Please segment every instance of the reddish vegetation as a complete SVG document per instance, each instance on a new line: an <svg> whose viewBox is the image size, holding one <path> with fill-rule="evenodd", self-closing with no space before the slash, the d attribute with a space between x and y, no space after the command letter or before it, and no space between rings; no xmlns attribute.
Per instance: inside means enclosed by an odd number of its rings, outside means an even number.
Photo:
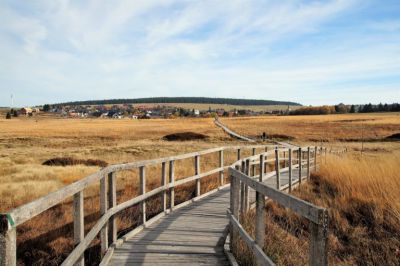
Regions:
<svg viewBox="0 0 400 266"><path fill-rule="evenodd" d="M208 138L209 137L203 134L191 132L181 132L179 133L175 133L164 136L163 139L169 141L181 141L198 140L204 140Z"/></svg>
<svg viewBox="0 0 400 266"><path fill-rule="evenodd" d="M102 160L94 159L86 159L88 160L81 159L77 159L70 157L62 157L58 158L54 158L47 160L43 163L43 165L52 166L69 166L81 164L88 166L96 166L105 167L109 164L108 163Z"/></svg>

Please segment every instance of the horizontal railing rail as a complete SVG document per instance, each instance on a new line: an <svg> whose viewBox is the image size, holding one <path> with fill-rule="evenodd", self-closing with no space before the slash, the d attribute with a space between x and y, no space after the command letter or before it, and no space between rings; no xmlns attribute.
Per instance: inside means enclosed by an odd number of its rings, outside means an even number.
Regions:
<svg viewBox="0 0 400 266"><path fill-rule="evenodd" d="M247 158L248 165L254 167L262 160L263 164L275 162L278 170L274 173L267 173L262 178L268 178L286 171L289 167L280 168L279 164L292 159L285 154L291 154L291 149L268 145L250 145L248 146L235 146L221 147L174 156L136 162L111 165L91 175L43 197L14 209L5 214L0 214L0 266L7 265L16 265L17 261L16 254L16 227L30 220L49 209L72 197L73 198L74 238L75 247L63 263L65 265L84 264L84 253L96 236L100 234L101 252L104 262L112 253L114 247L122 240L117 238L117 226L115 216L122 211L132 206L140 204L141 220L142 224L131 232L143 229L145 225L153 222L177 208L191 202L190 200L175 207L175 187L196 181L196 195L194 199L198 199L209 194L201 194L201 179L208 176L219 174L219 182L217 190L229 184L224 184L224 171L230 167L240 167L242 163L241 158L241 151L245 149L251 149L253 155ZM140 181L140 195L121 203L117 204L116 195L116 173L121 171L139 169ZM84 189L96 183L100 183L100 209L101 217L85 236L84 232ZM174 166L176 161L194 158L194 175L177 180L175 180ZM161 164L161 186L146 192L146 167ZM162 212L151 219L146 221L146 200L158 194L162 194ZM200 173L200 157L211 153L218 153L219 166L204 173ZM224 165L224 151L232 151L236 152L236 162L231 165ZM247 187L258 188L256 184L244 178L243 174L235 172L232 176L240 179ZM169 191L170 208L167 210L167 195ZM295 169L300 167L308 162L291 166ZM256 156L256 148L265 150ZM284 154L282 158L278 157L280 153ZM267 159L274 155L275 159ZM297 153L302 154L301 149Z"/></svg>
<svg viewBox="0 0 400 266"><path fill-rule="evenodd" d="M230 247L231 251L236 250L237 240L239 236L253 253L258 265L275 265L273 262L263 251L265 236L265 199L271 200L276 202L284 207L309 220L310 242L309 265L327 265L327 250L326 248L327 240L328 217L326 208L319 207L284 192L284 190L292 190L294 186L300 185L303 179L309 179L312 167L316 171L318 163L318 156L327 155L329 149L321 147L300 147L297 149L275 149L273 159L268 159L273 152L263 153L245 158L231 165L228 170L231 188L230 197L230 209L228 212L230 223ZM255 205L256 211L255 240L249 235L240 223L240 217L244 215L250 208L249 200L249 187L255 191ZM266 185L263 180L276 176L276 188ZM288 172L288 184L284 185L281 184L281 173ZM266 162L275 162L275 167L274 171L266 172ZM293 172L296 168L298 171L298 178L294 179ZM342 150L334 151L330 150L329 153L342 153L347 150ZM306 171L306 176L304 177L302 172L304 166ZM292 158L295 151L297 154L297 158ZM258 174L256 174L256 168L258 164ZM283 161L284 168L280 168ZM295 160L298 164L292 164Z"/></svg>
<svg viewBox="0 0 400 266"><path fill-rule="evenodd" d="M263 153L267 156L272 155L276 146L268 145L251 145L247 146L232 146L216 148L174 156L156 159L108 166L91 175L43 197L14 209L5 214L0 214L0 266L7 265L16 265L16 227L30 220L51 208L72 197L73 201L74 231L74 239L75 247L62 265L84 264L84 252L97 235L100 234L102 256L106 257L118 241L117 236L117 226L115 216L122 211L132 206L140 204L142 221L144 225L150 221L146 221L146 200L158 194L162 195L163 212L151 220L160 219L162 215L179 207L175 205L174 188L190 182L196 181L196 198L201 197L200 188L200 179L219 173L219 189L224 185L224 171L230 166L224 165L224 151L235 151L237 160L241 160L241 151L245 149L252 149L254 155L256 149L273 150ZM121 171L139 169L140 175L140 195L134 198L118 204L116 200L116 173ZM100 209L101 217L85 236L84 231L84 188L100 183ZM145 171L146 167L161 164L162 171L161 175L162 185L150 191L146 191L146 178ZM183 179L175 180L174 166L176 161L194 158L194 175ZM211 153L219 153L219 166L204 173L200 173L200 157ZM170 209L167 209L167 193L169 191Z"/></svg>

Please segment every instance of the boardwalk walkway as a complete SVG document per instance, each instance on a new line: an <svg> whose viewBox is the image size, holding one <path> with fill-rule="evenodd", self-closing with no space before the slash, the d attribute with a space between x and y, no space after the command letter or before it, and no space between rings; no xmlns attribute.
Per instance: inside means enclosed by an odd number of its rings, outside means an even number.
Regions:
<svg viewBox="0 0 400 266"><path fill-rule="evenodd" d="M178 264L183 265L230 265L224 253L223 247L227 232L228 220L226 213L229 206L229 187L219 191L192 204L175 211L161 219L127 241L122 245L115 249L110 265L174 265ZM276 187L276 176L273 176L264 181L268 186ZM288 184L288 172L280 174L281 186ZM293 169L293 181L298 180L298 169ZM250 201L254 203L255 197L255 193L250 190ZM306 168L302 172L302 176L306 177Z"/></svg>

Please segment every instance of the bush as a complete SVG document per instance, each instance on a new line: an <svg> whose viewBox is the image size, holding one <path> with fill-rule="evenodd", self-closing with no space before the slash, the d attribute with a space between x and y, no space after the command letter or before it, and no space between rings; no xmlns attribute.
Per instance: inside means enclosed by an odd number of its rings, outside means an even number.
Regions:
<svg viewBox="0 0 400 266"><path fill-rule="evenodd" d="M309 106L311 107L304 107L290 112L291 115L317 115L328 114L332 114L336 113L335 107L333 106L321 106L313 107Z"/></svg>
<svg viewBox="0 0 400 266"><path fill-rule="evenodd" d="M9 112L7 112L6 117L6 119L11 119L11 113Z"/></svg>

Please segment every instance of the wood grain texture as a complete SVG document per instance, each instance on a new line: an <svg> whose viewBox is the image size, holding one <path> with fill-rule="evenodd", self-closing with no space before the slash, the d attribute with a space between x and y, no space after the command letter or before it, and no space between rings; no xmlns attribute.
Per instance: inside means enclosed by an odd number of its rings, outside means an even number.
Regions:
<svg viewBox="0 0 400 266"><path fill-rule="evenodd" d="M226 227L228 223L226 212L229 206L229 188L225 188L207 197L200 199L194 203L173 212L151 225L116 249L109 265L135 265L166 264L171 265L175 264L188 265L229 265L223 249Z"/></svg>

